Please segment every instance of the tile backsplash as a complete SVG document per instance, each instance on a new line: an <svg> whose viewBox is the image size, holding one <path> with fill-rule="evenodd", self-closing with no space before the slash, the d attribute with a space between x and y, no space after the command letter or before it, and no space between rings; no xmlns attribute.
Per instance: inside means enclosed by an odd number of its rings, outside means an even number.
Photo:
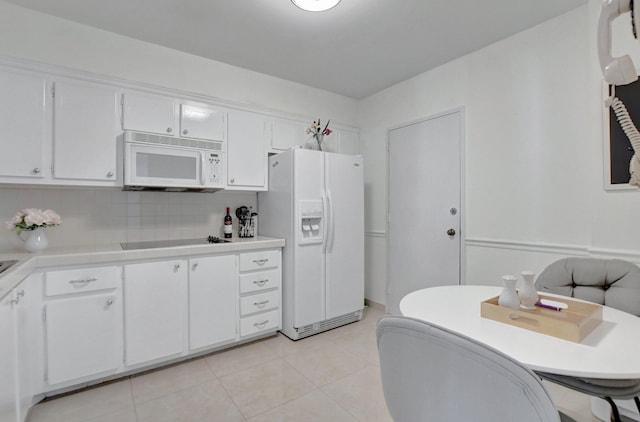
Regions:
<svg viewBox="0 0 640 422"><path fill-rule="evenodd" d="M230 207L234 222L234 234L236 221L233 210L242 204L257 209L257 195L253 192L184 193L168 192L131 192L103 189L77 189L14 187L0 189L0 221L4 223L18 211L25 208L52 209L62 216L62 226L48 229L47 234L50 247L98 246L112 243L138 241L197 238L212 235L222 237L223 219L226 207ZM16 234L4 225L0 229L0 253L22 250L22 243Z"/></svg>

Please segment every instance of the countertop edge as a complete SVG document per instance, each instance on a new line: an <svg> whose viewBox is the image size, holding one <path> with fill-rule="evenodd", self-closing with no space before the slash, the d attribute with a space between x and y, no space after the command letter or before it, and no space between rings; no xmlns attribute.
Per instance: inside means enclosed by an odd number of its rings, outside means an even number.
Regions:
<svg viewBox="0 0 640 422"><path fill-rule="evenodd" d="M81 265L91 265L115 262L149 260L167 258L179 258L192 256L218 254L271 248L284 247L285 243L284 239L259 236L252 239L235 239L230 243L225 243L206 245L188 245L176 247L132 250L122 250L119 244L103 247L103 250L95 250L97 247L85 247L92 250L82 251L82 247L72 250L57 250L53 249L37 254L18 253L14 254L0 254L1 259L17 259L17 263L0 275L0 300L4 299L18 284L35 271L49 267Z"/></svg>

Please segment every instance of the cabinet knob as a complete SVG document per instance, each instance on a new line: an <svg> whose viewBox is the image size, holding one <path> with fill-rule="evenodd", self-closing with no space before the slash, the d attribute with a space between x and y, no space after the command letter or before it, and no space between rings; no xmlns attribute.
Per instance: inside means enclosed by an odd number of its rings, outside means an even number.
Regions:
<svg viewBox="0 0 640 422"><path fill-rule="evenodd" d="M447 230L447 235L452 236L453 236L457 233L456 232L452 227L451 229Z"/></svg>
<svg viewBox="0 0 640 422"><path fill-rule="evenodd" d="M186 129L184 129L182 133L185 135L186 135L190 132Z"/></svg>
<svg viewBox="0 0 640 422"><path fill-rule="evenodd" d="M172 132L172 128L170 127L166 129L167 134L168 133L171 133Z"/></svg>
<svg viewBox="0 0 640 422"><path fill-rule="evenodd" d="M106 303L107 307L113 305L114 301L113 299L108 299Z"/></svg>
<svg viewBox="0 0 640 422"><path fill-rule="evenodd" d="M230 183L234 183L235 181L234 177L233 179L232 177L230 180Z"/></svg>
<svg viewBox="0 0 640 422"><path fill-rule="evenodd" d="M195 261L192 266L192 270L196 270L196 269L198 265L197 261L196 263Z"/></svg>
<svg viewBox="0 0 640 422"><path fill-rule="evenodd" d="M108 178L114 177L113 176L114 173L112 172L108 172L107 175Z"/></svg>
<svg viewBox="0 0 640 422"><path fill-rule="evenodd" d="M35 168L31 171L35 174L39 174L41 172L40 168Z"/></svg>
<svg viewBox="0 0 640 422"><path fill-rule="evenodd" d="M180 264L178 263L174 265L174 271L177 272L179 270L180 266Z"/></svg>
<svg viewBox="0 0 640 422"><path fill-rule="evenodd" d="M19 303L21 298L24 297L25 293L24 290L21 290L16 293L15 298L10 300L10 302L14 304L18 304Z"/></svg>

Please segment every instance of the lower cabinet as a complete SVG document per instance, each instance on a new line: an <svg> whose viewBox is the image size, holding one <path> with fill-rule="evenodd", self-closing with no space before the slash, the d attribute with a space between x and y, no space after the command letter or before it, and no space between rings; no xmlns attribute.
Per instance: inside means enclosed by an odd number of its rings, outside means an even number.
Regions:
<svg viewBox="0 0 640 422"><path fill-rule="evenodd" d="M47 381L51 386L94 375L113 373L117 370L120 363L121 350L116 340L121 330L121 319L118 314L117 298L113 292L51 301L45 305L46 359Z"/></svg>
<svg viewBox="0 0 640 422"><path fill-rule="evenodd" d="M238 282L237 259L236 255L229 255L190 259L189 265L189 350L196 350L234 340L237 334L237 290Z"/></svg>
<svg viewBox="0 0 640 422"><path fill-rule="evenodd" d="M281 294L281 261L280 250L265 250L261 251L244 253L239 256L240 281L239 285L240 299L240 336L245 337L257 335L281 329L281 312L280 308Z"/></svg>
<svg viewBox="0 0 640 422"><path fill-rule="evenodd" d="M124 315L125 365L129 367L179 356L184 352L184 331L187 300L187 260L170 260L124 265Z"/></svg>
<svg viewBox="0 0 640 422"><path fill-rule="evenodd" d="M44 275L43 329L45 340L45 381L49 391L98 377L116 373L122 361L122 339L121 267L115 266L46 271Z"/></svg>
<svg viewBox="0 0 640 422"><path fill-rule="evenodd" d="M213 255L130 263L124 262L86 267L51 268L34 272L19 284L12 293L0 300L0 422L23 422L35 398L81 387L126 373L131 373L167 362L234 345L238 342L273 334L281 327L281 253L279 248Z"/></svg>
<svg viewBox="0 0 640 422"><path fill-rule="evenodd" d="M13 308L14 300L14 294L10 294L0 301L0 390L0 421L18 421L18 408L16 400L16 394L17 386L15 369L17 365L16 340L16 332L15 317Z"/></svg>

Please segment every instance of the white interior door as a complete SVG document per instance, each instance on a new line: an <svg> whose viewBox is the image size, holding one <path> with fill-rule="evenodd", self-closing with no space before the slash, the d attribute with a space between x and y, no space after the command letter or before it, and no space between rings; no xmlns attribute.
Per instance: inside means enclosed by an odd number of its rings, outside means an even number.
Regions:
<svg viewBox="0 0 640 422"><path fill-rule="evenodd" d="M389 153L388 262L387 312L399 314L399 302L409 292L428 287L460 283L460 250L462 137L463 111L457 110L398 128L389 131Z"/></svg>

